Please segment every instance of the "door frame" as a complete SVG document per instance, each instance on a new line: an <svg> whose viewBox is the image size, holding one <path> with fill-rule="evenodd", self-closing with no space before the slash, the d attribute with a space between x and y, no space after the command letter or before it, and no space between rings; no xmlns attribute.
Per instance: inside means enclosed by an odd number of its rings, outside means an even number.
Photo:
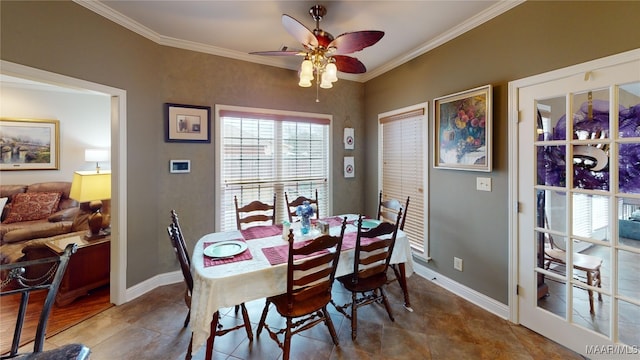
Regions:
<svg viewBox="0 0 640 360"><path fill-rule="evenodd" d="M127 190L126 186L127 166L126 156L127 152L126 131L126 91L124 90L63 75L11 62L0 60L0 67L2 74L49 84L63 88L68 87L90 90L110 96L111 100L110 122L111 132L111 150L112 176L112 199L116 199L116 206L111 208L112 214L111 229L112 227L110 266L110 301L118 306L128 301L126 294L127 234Z"/></svg>
<svg viewBox="0 0 640 360"><path fill-rule="evenodd" d="M580 74L584 74L586 80L594 69L603 68L638 59L640 55L640 48L629 51L544 73L509 82L508 87L508 147L509 151L508 168L508 202L510 209L508 213L509 245L509 283L508 287L509 295L509 320L519 325L519 304L518 291L519 269L519 231L518 220L519 206L518 192L519 180L518 176L519 164L519 155L518 150L519 140L518 126L520 117L518 100L520 88L531 86ZM570 344L561 344L570 347Z"/></svg>

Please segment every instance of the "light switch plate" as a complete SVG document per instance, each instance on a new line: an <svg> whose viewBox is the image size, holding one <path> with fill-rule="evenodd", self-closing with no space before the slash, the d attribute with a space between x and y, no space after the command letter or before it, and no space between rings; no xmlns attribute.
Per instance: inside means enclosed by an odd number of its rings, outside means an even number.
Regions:
<svg viewBox="0 0 640 360"><path fill-rule="evenodd" d="M477 177L477 190L482 191L492 191L492 179L487 177Z"/></svg>

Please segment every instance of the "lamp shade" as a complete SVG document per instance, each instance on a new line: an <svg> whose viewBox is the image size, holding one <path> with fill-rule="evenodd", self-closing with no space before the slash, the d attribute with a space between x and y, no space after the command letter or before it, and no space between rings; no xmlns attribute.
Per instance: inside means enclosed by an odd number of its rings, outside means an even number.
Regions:
<svg viewBox="0 0 640 360"><path fill-rule="evenodd" d="M109 160L109 150L105 149L85 149L85 161L90 162L104 162Z"/></svg>
<svg viewBox="0 0 640 360"><path fill-rule="evenodd" d="M99 200L111 199L111 172L107 171L98 173L94 171L75 171L73 178L69 197L81 203Z"/></svg>

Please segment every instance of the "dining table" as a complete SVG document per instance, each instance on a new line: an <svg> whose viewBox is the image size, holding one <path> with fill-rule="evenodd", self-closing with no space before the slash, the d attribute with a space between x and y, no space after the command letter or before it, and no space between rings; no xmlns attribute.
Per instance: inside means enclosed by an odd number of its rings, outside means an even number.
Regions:
<svg viewBox="0 0 640 360"><path fill-rule="evenodd" d="M194 351L200 348L210 336L210 324L214 314L219 309L231 307L242 303L285 293L287 284L288 240L283 236L282 225L263 225L246 229L210 233L201 237L196 244L192 253L191 269L194 281L191 304L190 326L193 333L192 342ZM347 219L340 258L337 266L336 277L353 272L354 252L359 214L346 214L329 217L317 220L329 225L329 233L333 236L339 236L343 219ZM397 265L398 281L403 291L406 308L411 311L406 280L413 272L413 265L409 240L403 230L398 230L394 249L389 263ZM294 244L312 240L321 234L315 225L307 234L302 234L299 222L291 225L294 235ZM229 257L224 252L229 250Z"/></svg>

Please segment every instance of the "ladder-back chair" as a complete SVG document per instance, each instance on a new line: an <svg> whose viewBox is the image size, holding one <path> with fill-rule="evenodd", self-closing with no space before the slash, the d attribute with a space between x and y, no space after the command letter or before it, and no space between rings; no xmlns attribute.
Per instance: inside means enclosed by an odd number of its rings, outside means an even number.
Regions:
<svg viewBox="0 0 640 360"><path fill-rule="evenodd" d="M186 318L184 322L184 328L188 325L190 317L191 297L193 289L193 279L190 268L191 264L191 260L188 254L182 230L181 230L175 210L171 210L171 215L172 221L167 228L170 240L179 262L185 283L187 287L185 293L185 302L189 310ZM221 336L233 331L244 328L250 341L254 340L251 325L246 307L244 303L239 305L242 312L242 316L243 320L242 324L227 328L224 328L220 321L219 310L214 313L211 323L211 334L207 340L205 358L208 360L212 360L212 355L215 336ZM193 335L189 344L185 359L191 359L192 345Z"/></svg>
<svg viewBox="0 0 640 360"><path fill-rule="evenodd" d="M327 306L331 300L331 291L340 254L346 223L346 216L343 221L339 236L324 235L301 244L294 244L293 229L289 233L289 243L287 277L287 293L267 298L257 331L257 337L264 328L283 351L283 359L288 360L290 356L291 337L316 325L323 321L328 328L334 344L338 345L338 337L330 316L327 310ZM277 312L286 319L286 328L278 330L272 329L265 321L271 304L275 305ZM284 335L284 342L278 337ZM302 256L306 258L297 259Z"/></svg>
<svg viewBox="0 0 640 360"><path fill-rule="evenodd" d="M266 224L273 225L275 224L276 216L276 194L274 193L273 198L273 202L269 204L256 200L242 206L238 204L237 196L234 196L234 201L236 212L237 229L242 230L254 226Z"/></svg>
<svg viewBox="0 0 640 360"><path fill-rule="evenodd" d="M357 336L357 309L378 301L383 303L391 321L394 321L392 311L383 287L387 284L387 273L397 234L402 213L401 208L394 223L388 222L381 222L378 226L367 231L363 231L362 224L363 215L359 216L358 228L352 273L336 278L344 287L352 293L351 302L343 305L338 305L331 301L337 310L351 320L352 337L354 341ZM346 311L351 306L351 313Z"/></svg>
<svg viewBox="0 0 640 360"><path fill-rule="evenodd" d="M290 202L289 201L287 192L285 192L285 199L287 206L287 211L289 222L292 224L294 217L298 218L296 213L297 207L303 205L304 201L308 201L310 205L315 207L315 218L319 220L319 215L320 211L318 201L318 193L315 189L315 198L313 199L302 196L299 196L295 199Z"/></svg>

